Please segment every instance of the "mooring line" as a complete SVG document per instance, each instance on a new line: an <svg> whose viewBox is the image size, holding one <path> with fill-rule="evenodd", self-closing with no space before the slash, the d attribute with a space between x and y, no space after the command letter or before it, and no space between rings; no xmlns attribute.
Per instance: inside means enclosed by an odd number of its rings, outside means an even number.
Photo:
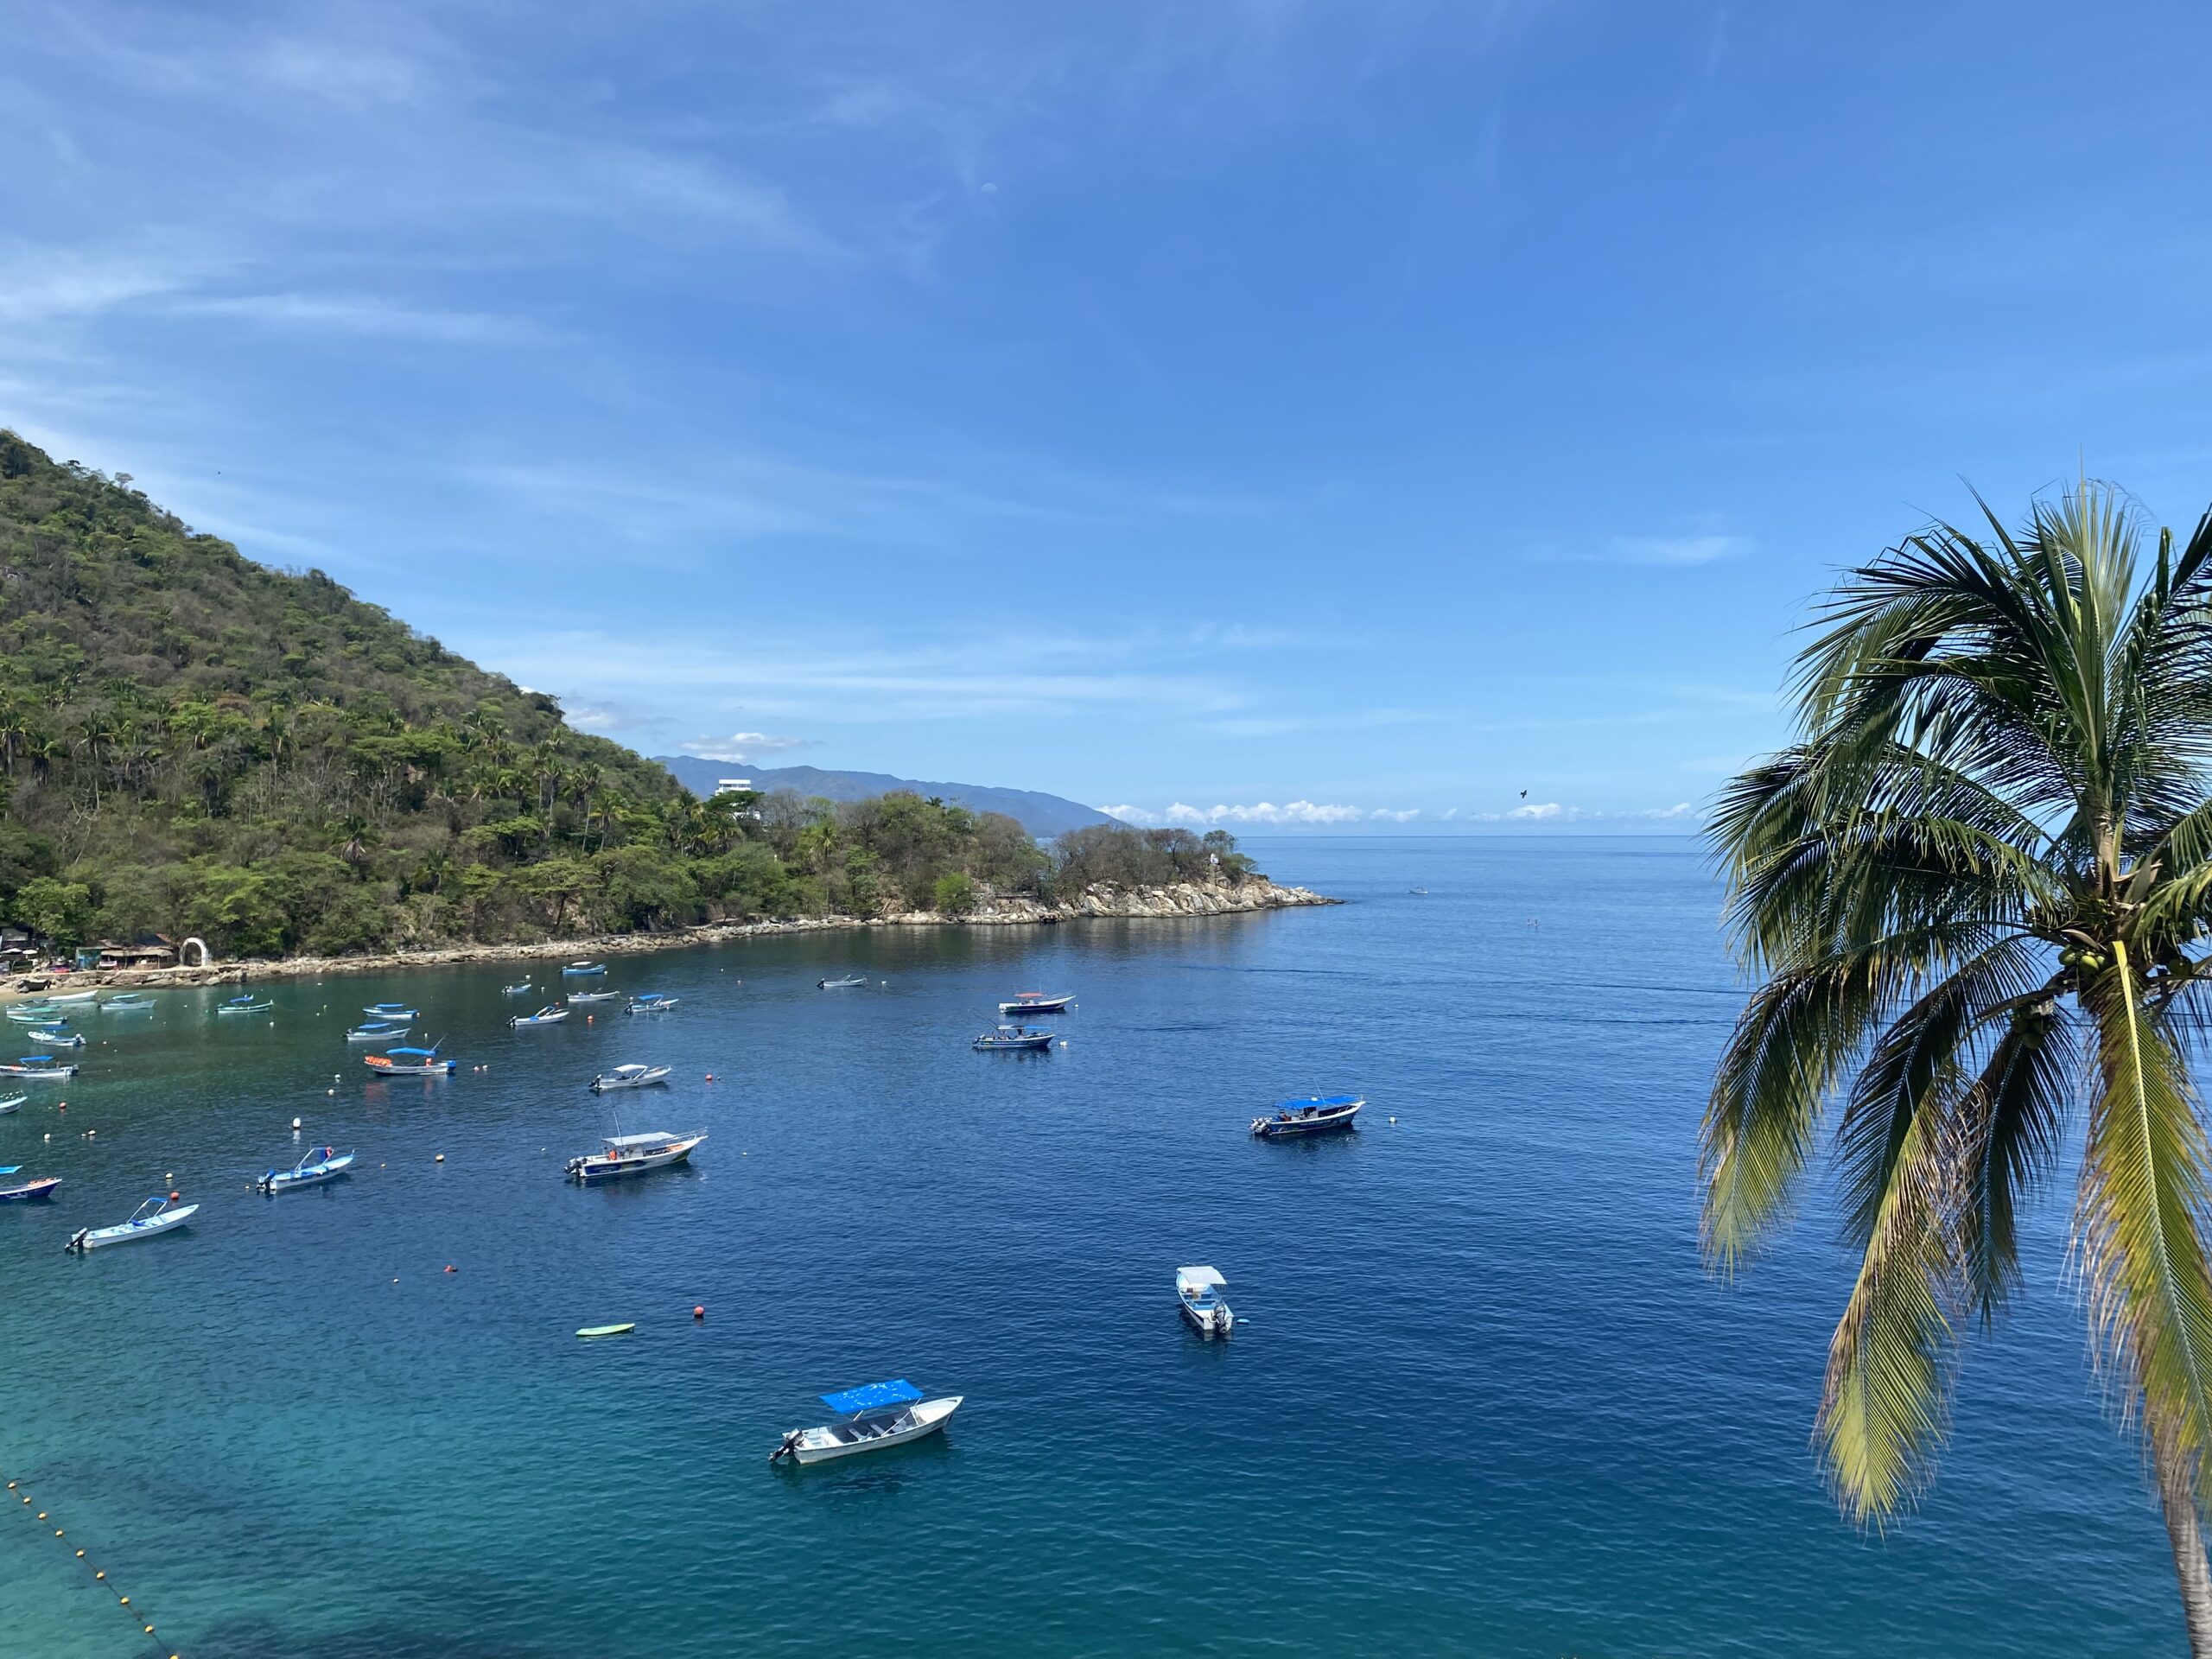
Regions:
<svg viewBox="0 0 2212 1659"><path fill-rule="evenodd" d="M131 1598L118 1592L116 1597L120 1609L141 1626L143 1633L150 1637L156 1634L156 1625L149 1620L143 1609L134 1605ZM31 1496L22 1490L20 1482L12 1479L6 1482L6 1491L18 1496L22 1506L34 1510L35 1521L41 1523L49 1522L53 1518L48 1510L36 1509ZM94 1581L111 1592L116 1591L105 1569L97 1567L88 1560L84 1548L75 1548L74 1558L92 1571ZM58 1525L53 1529L54 1538L67 1541L67 1529ZM168 1659L181 1659L179 1655L172 1653Z"/></svg>

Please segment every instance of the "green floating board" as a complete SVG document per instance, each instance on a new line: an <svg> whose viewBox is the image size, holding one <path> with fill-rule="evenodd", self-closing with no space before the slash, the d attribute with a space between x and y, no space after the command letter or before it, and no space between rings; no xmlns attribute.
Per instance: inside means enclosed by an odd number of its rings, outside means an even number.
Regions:
<svg viewBox="0 0 2212 1659"><path fill-rule="evenodd" d="M577 1337L586 1338L607 1337L626 1333L635 1330L635 1325L634 1322L580 1328L576 1333Z"/></svg>

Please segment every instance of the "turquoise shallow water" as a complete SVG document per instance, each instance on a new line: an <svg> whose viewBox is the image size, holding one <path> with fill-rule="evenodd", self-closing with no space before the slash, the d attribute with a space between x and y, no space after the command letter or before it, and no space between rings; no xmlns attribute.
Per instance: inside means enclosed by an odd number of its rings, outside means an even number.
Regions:
<svg viewBox="0 0 2212 1659"><path fill-rule="evenodd" d="M275 986L270 1021L216 1021L211 996L175 994L151 1018L92 1017L85 1077L0 1122L0 1159L67 1181L52 1207L0 1207L0 1463L55 1519L0 1512L0 1653L46 1656L596 1656L894 1654L2153 1655L2183 1650L2162 1536L2136 1467L2086 1378L2080 1317L2060 1282L2063 1212L2042 1217L2021 1316L1973 1354L1958 1394L1955 1443L1921 1511L1871 1541L1838 1521L1807 1446L1825 1341L1850 1271L1816 1194L1795 1238L1732 1290L1708 1281L1694 1255L1694 1128L1706 1078L1738 1001L1715 930L1716 893L1688 842L1299 842L1260 847L1269 868L1356 902L1249 919L785 939L616 963L611 984L681 994L675 1015L507 1032L501 967ZM782 1428L822 1420L813 1393L895 1374L969 1400L946 1438L803 1472L765 1463ZM602 1131L590 1073L632 1057L671 1063L676 1085L627 1106L633 1127L709 1129L696 1168L604 1191L566 1186L559 1165ZM341 1033L362 1004L413 998L465 1070L446 1081L370 1081ZM1274 1096L1350 1089L1370 1096L1370 1127L1325 1145L1255 1144L1244 1124ZM1049 1057L974 1055L965 1046L999 996L1030 986L1080 995ZM188 1232L73 1260L59 1249L73 1227L118 1220L168 1175L205 1208ZM362 1158L348 1181L265 1201L246 1183L294 1155L293 1116ZM1243 1324L1228 1344L1200 1343L1175 1316L1171 1273L1186 1261L1221 1268ZM158 1626L148 1639L69 1551L79 1545ZM579 1325L634 1319L630 1338L580 1344ZM813 980L851 965L878 983L826 995Z"/></svg>

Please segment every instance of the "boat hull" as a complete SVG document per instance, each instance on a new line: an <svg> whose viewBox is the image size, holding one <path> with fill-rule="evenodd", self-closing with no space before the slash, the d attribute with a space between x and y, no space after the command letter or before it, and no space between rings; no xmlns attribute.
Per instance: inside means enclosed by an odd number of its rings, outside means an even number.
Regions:
<svg viewBox="0 0 2212 1659"><path fill-rule="evenodd" d="M259 1183L260 1192L270 1195L296 1188L327 1182L346 1175L355 1160L355 1154L347 1154L321 1165L302 1169L270 1172Z"/></svg>
<svg viewBox="0 0 2212 1659"><path fill-rule="evenodd" d="M1335 1114L1318 1114L1311 1118L1264 1118L1253 1121L1252 1134L1262 1139L1282 1139L1332 1134L1355 1128L1359 1108L1355 1107Z"/></svg>
<svg viewBox="0 0 2212 1659"><path fill-rule="evenodd" d="M137 1242L170 1231L186 1224L200 1206L193 1205L137 1223L128 1223L109 1228L86 1230L71 1241L70 1248L80 1253L118 1244Z"/></svg>
<svg viewBox="0 0 2212 1659"><path fill-rule="evenodd" d="M964 1396L950 1397L918 1402L906 1415L912 1421L866 1439L849 1441L821 1438L830 1434L828 1427L806 1431L804 1437L792 1446L791 1457L801 1465L813 1465L912 1443L941 1431L961 1404Z"/></svg>
<svg viewBox="0 0 2212 1659"><path fill-rule="evenodd" d="M14 1186L0 1188L0 1203L43 1201L50 1198L54 1191L60 1183L60 1178L44 1178L40 1179Z"/></svg>
<svg viewBox="0 0 2212 1659"><path fill-rule="evenodd" d="M47 1067L30 1067L17 1065L0 1066L0 1075L30 1080L67 1081L76 1075L79 1069L75 1065L59 1065Z"/></svg>

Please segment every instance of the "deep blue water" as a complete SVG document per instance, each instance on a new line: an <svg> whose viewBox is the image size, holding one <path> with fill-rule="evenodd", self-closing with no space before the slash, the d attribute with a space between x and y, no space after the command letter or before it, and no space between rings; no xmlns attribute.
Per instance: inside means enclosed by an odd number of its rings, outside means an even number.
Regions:
<svg viewBox="0 0 2212 1659"><path fill-rule="evenodd" d="M212 994L168 995L154 1017L92 1016L85 1077L0 1122L0 1159L67 1181L52 1207L0 1207L0 1468L47 1509L0 1511L0 1652L435 1659L898 1654L2019 1656L2181 1652L2164 1537L2138 1469L2088 1379L2081 1314L2062 1281L2063 1200L2041 1219L2019 1314L1972 1351L1941 1474L1918 1512L1868 1540L1839 1520L1808 1446L1826 1340L1851 1272L1817 1194L1791 1240L1732 1288L1711 1282L1695 1255L1694 1132L1709 1070L1740 999L1716 930L1717 893L1691 842L1311 841L1259 845L1272 871L1351 899L1341 908L1214 921L810 937L617 962L610 984L680 993L675 1015L507 1032L501 967L274 985L274 1022L214 1020ZM947 1437L908 1450L798 1471L765 1462L783 1428L823 1419L812 1394L895 1374L968 1399ZM632 1127L710 1129L694 1170L583 1192L558 1174L603 1128L588 1076L632 1057L671 1063L676 1085L626 1104ZM416 999L465 1070L448 1081L369 1082L342 1029L383 997ZM966 1046L1000 996L1028 987L1080 995L1049 1057L975 1055ZM1244 1127L1275 1096L1347 1090L1370 1099L1367 1128L1324 1145L1255 1143ZM70 1230L119 1219L168 1177L205 1207L188 1231L76 1260L60 1252ZM293 1116L362 1159L344 1183L262 1200L251 1177L295 1155ZM1243 1323L1211 1345L1179 1324L1170 1281L1185 1262L1219 1267ZM825 995L812 982L850 965L880 983ZM582 1344L577 1325L621 1319L633 1337Z"/></svg>

